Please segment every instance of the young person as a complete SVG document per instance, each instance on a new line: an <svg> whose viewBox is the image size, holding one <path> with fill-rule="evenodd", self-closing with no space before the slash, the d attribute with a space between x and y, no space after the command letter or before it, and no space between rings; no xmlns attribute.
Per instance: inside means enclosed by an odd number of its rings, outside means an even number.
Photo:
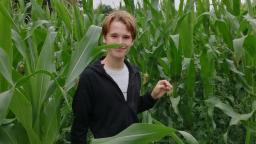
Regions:
<svg viewBox="0 0 256 144"><path fill-rule="evenodd" d="M105 19L102 26L103 43L108 44L120 44L121 48L108 49L106 56L86 68L81 75L77 90L73 100L73 105L74 119L71 131L71 140L73 144L85 144L86 140L87 130L90 128L95 138L100 138L114 136L132 124L138 122L137 114L153 107L156 101L164 95L168 91L172 90L171 84L166 80L160 80L151 92L146 93L144 96L140 96L141 79L139 70L131 65L125 58L136 37L135 18L125 11L117 10L109 14Z"/></svg>

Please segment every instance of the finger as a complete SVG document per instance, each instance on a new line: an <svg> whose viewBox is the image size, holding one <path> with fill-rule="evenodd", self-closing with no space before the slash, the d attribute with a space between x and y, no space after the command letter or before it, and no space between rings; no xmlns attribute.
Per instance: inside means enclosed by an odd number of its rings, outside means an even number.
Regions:
<svg viewBox="0 0 256 144"><path fill-rule="evenodd" d="M172 85L166 80L164 80L163 83L164 86L165 84L165 88L166 87L172 88Z"/></svg>
<svg viewBox="0 0 256 144"><path fill-rule="evenodd" d="M171 85L165 87L167 91L172 91L173 90L173 86Z"/></svg>
<svg viewBox="0 0 256 144"><path fill-rule="evenodd" d="M165 87L164 88L165 91L170 91L171 89L171 87L167 87L169 86Z"/></svg>
<svg viewBox="0 0 256 144"><path fill-rule="evenodd" d="M172 85L168 82L170 81L165 80L163 81L165 85L171 86Z"/></svg>
<svg viewBox="0 0 256 144"><path fill-rule="evenodd" d="M166 89L166 86L164 85L158 85L157 88L160 89Z"/></svg>
<svg viewBox="0 0 256 144"><path fill-rule="evenodd" d="M165 91L170 91L171 89L171 87L169 86L163 85L159 85L158 88Z"/></svg>
<svg viewBox="0 0 256 144"><path fill-rule="evenodd" d="M164 80L159 80L157 84L157 88L160 89L164 90L165 91L171 91L172 89L172 85L168 82L170 81Z"/></svg>
<svg viewBox="0 0 256 144"><path fill-rule="evenodd" d="M170 85L169 81L165 80L159 80L158 82L159 84Z"/></svg>

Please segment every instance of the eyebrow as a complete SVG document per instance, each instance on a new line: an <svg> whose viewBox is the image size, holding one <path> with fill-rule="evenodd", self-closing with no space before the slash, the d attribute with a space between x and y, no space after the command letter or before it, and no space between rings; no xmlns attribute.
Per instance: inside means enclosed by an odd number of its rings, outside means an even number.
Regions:
<svg viewBox="0 0 256 144"><path fill-rule="evenodd" d="M131 37L133 35L129 34L125 34L121 36L127 36ZM120 35L117 33L109 33L109 35Z"/></svg>

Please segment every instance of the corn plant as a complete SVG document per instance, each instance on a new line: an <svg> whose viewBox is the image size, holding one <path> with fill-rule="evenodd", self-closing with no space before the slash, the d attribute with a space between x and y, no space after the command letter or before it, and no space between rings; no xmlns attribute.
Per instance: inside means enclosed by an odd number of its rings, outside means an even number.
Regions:
<svg viewBox="0 0 256 144"><path fill-rule="evenodd" d="M70 113L71 108L70 103L71 98L69 93L76 84L76 80L85 67L92 61L99 49L94 48L97 46L101 31L100 27L92 25L90 20L88 20L88 16L81 14L77 6L73 6L69 4L58 1L54 1L52 4L54 11L51 13L47 8L43 9L39 1L32 0L24 5L23 1L1 1L1 25L2 30L1 35L1 47L0 51L1 57L0 69L1 75L1 92L0 96L1 102L0 120L1 124L0 133L0 143L33 143L44 144L55 143L59 139L62 128L65 128L63 124L68 116L61 115L61 108L66 107Z"/></svg>
<svg viewBox="0 0 256 144"><path fill-rule="evenodd" d="M167 79L173 84L174 90L172 94L163 97L152 110L139 115L142 124L134 124L114 137L99 139L93 139L91 143L186 143L242 143L251 144L256 142L256 119L255 115L256 105L256 26L256 1L247 0L243 3L239 0L234 1L230 0L181 0L178 9L175 9L174 1L145 0L141 3L136 4L132 1L124 0L124 8L136 16L138 33L137 38L128 56L129 60L140 67L142 74L143 85L142 93L153 87L156 81L160 79ZM68 136L72 119L71 109L70 105L78 77L81 72L103 49L110 48L115 46L98 46L101 28L95 25L99 25L104 15L100 10L93 10L93 0L83 0L80 9L75 1L53 0L50 7L41 0L19 0L15 1L1 0L0 6L0 143L22 144L33 143L68 143Z"/></svg>
<svg viewBox="0 0 256 144"><path fill-rule="evenodd" d="M151 112L142 115L142 120L149 123L155 118L168 126L188 131L201 143L255 143L255 100L255 57L251 57L255 55L255 4L248 0L245 4L240 1L222 1L216 0L210 1L194 0L186 1L181 1L178 10L175 10L173 1L165 1L159 2L160 8L152 1L145 0L142 6L138 4L139 9L133 10L137 17L139 32L137 42L131 52L130 59L142 68L144 79L144 86L151 87L157 80L162 78L170 80L174 87L174 92L171 97L165 96ZM166 138L161 142L172 143L171 139ZM127 9L132 10L129 5Z"/></svg>

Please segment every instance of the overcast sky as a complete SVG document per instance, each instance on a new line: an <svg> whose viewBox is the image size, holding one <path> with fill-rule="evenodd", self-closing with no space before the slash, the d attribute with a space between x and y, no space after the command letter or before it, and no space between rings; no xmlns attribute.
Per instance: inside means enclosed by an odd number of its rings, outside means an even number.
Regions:
<svg viewBox="0 0 256 144"><path fill-rule="evenodd" d="M96 8L100 3L104 4L109 5L113 8L118 8L121 0L96 0L92 1L94 2L94 8ZM179 2L179 0L175 0L175 6L177 9ZM138 1L143 1L141 0L134 0L135 1L135 5Z"/></svg>
<svg viewBox="0 0 256 144"><path fill-rule="evenodd" d="M113 8L118 8L121 0L95 0L93 1L94 3L94 8L98 8L96 7L101 3L108 5L109 5ZM180 2L180 0L175 0L175 7L177 10ZM135 1L135 5L138 1L143 1L141 0L134 0ZM242 0L242 2L243 4L245 0ZM187 0L183 1L186 2L186 1Z"/></svg>

